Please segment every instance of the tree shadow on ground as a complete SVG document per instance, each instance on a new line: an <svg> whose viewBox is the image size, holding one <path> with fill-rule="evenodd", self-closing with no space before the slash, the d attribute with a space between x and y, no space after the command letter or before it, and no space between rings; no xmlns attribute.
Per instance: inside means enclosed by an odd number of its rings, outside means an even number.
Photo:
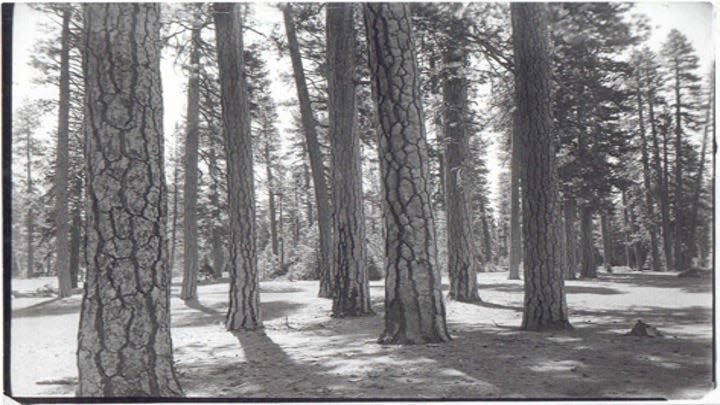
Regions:
<svg viewBox="0 0 720 405"><path fill-rule="evenodd" d="M678 277L677 273L671 272L660 274L655 273L651 274L640 272L634 272L632 273L623 273L603 274L598 278L602 281L624 284L630 286L665 288L679 289L688 293L710 293L712 290L712 278L682 278Z"/></svg>
<svg viewBox="0 0 720 405"><path fill-rule="evenodd" d="M329 367L322 366L319 361L298 362L293 359L261 329L254 331L229 331L237 340L240 346L234 348L229 345L215 348L215 350L237 349L243 356L214 358L178 367L185 392L200 392L202 396L251 399L256 398L323 398L331 396L342 397L340 393L333 393L327 386L347 383L336 379L329 372ZM291 312L287 303L275 301L261 304L265 320L281 317ZM224 314L212 308L204 306L196 301L187 301L186 306L212 316L216 321L224 318Z"/></svg>
<svg viewBox="0 0 720 405"><path fill-rule="evenodd" d="M593 294L606 295L623 294L623 292L619 290L611 288L599 286L586 286L568 285L566 281L564 289L567 294ZM524 292L524 288L522 284L512 283L492 283L484 284L480 283L478 286L481 295L483 290L492 290L504 292L509 292L522 294ZM449 289L449 285L443 284L443 289Z"/></svg>
<svg viewBox="0 0 720 405"><path fill-rule="evenodd" d="M70 314L79 312L81 303L80 300L75 300L69 301L63 298L55 297L26 307L14 310L10 313L12 318L34 317L55 316Z"/></svg>
<svg viewBox="0 0 720 405"><path fill-rule="evenodd" d="M637 320L642 320L645 322L662 329L662 327L698 325L705 326L710 330L712 319L712 309L699 306L695 306L672 308L652 306L635 306L628 309L622 310L590 310L574 309L570 308L569 315L572 321L587 323L579 318L590 317L602 320L604 325L616 327L621 326L629 331Z"/></svg>
<svg viewBox="0 0 720 405"><path fill-rule="evenodd" d="M265 286L261 284L260 287L260 293L289 293L302 292L306 290L297 287L285 286ZM221 284L228 285L229 281L229 277L223 277L218 279L198 280L198 286L219 285ZM172 287L182 288L182 282L176 281L171 284ZM223 292L226 294L228 292Z"/></svg>
<svg viewBox="0 0 720 405"><path fill-rule="evenodd" d="M185 312L173 320L173 326L178 328L206 326L211 324L224 323L227 309L227 302L222 302L209 306L202 305L197 299L184 301L186 306L203 314L198 314L190 312ZM262 321L268 321L288 315L304 307L306 305L285 301L260 302Z"/></svg>

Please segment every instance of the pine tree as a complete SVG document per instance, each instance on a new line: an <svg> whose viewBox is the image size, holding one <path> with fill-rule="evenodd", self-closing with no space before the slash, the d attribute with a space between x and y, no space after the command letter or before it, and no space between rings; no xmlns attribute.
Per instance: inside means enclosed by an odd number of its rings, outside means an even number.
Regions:
<svg viewBox="0 0 720 405"><path fill-rule="evenodd" d="M85 110L88 124L86 128L89 208L87 212L87 240L84 254L89 259L87 280L83 298L78 339L79 397L180 396L182 392L174 371L169 312L170 274L167 265L166 208L166 190L163 161L162 102L160 83L160 5L146 4L88 4L84 6L85 53L84 72L87 88ZM106 41L112 31L114 41Z"/></svg>
<svg viewBox="0 0 720 405"><path fill-rule="evenodd" d="M518 132L523 152L522 166L523 202L523 226L526 244L524 262L525 296L522 329L535 331L570 329L561 268L562 254L560 247L559 199L552 115L551 92L552 64L548 31L549 25L547 6L539 3L515 3L511 5L512 12L513 42L515 57L515 92Z"/></svg>

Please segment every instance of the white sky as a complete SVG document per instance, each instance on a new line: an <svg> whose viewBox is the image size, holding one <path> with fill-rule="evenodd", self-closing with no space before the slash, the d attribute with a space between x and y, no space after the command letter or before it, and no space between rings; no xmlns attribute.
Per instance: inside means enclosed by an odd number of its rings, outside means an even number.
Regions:
<svg viewBox="0 0 720 405"><path fill-rule="evenodd" d="M705 78L713 61L713 52L716 45L713 40L713 34L718 34L717 17L713 18L713 14L717 13L710 2L654 2L638 2L633 12L648 15L653 29L648 45L657 52L671 29L676 28L687 36L695 48L700 58L701 68L700 75ZM40 24L49 20L43 13L32 10L27 4L21 3L15 6L13 38L13 110L17 109L25 99L44 97L50 98L57 97L57 87L38 86L32 83L32 78L38 74L28 64L34 43L42 34ZM176 124L182 120L185 108L184 86L186 79L181 69L174 66L170 57L164 57L161 63L165 110L164 123L166 139L170 140ZM295 90L292 84L285 85L279 79L281 73L290 72L291 66L288 56L278 59L278 52L269 52L266 57L272 83L270 91L277 102L295 100ZM262 32L269 32L273 24L282 24L282 14L271 2L253 3L254 18L259 24L255 29ZM487 150L487 165L490 172L489 185L493 202L497 191L500 162L497 156L497 145L493 144ZM278 128L282 135L289 128L290 114L287 108L279 107L278 111L280 118ZM246 41L251 42L260 38L255 34L249 33ZM49 120L44 131L51 131L54 126L54 120ZM168 151L172 150L168 144Z"/></svg>

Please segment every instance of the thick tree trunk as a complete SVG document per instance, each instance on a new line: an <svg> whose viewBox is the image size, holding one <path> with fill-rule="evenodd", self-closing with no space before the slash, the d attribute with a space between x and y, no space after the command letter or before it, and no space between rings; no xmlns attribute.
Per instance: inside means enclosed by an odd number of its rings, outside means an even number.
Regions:
<svg viewBox="0 0 720 405"><path fill-rule="evenodd" d="M524 263L524 282L525 290L522 329L535 331L571 329L568 316L562 271L562 252L560 248L560 222L558 218L560 211L553 129L551 94L551 63L547 5L536 3L512 3L511 8L515 65L515 102L517 110L519 140L522 150L523 231L525 236Z"/></svg>
<svg viewBox="0 0 720 405"><path fill-rule="evenodd" d="M576 270L578 263L576 252L577 251L576 218L576 210L577 212L575 197L568 194L566 194L564 201L563 213L564 218L565 238L565 253L566 257L565 262L565 267L564 278L567 280L572 280L576 279Z"/></svg>
<svg viewBox="0 0 720 405"><path fill-rule="evenodd" d="M669 198L667 175L664 171L661 163L660 150L654 111L654 95L651 91L648 96L649 118L651 126L651 133L653 145L654 165L657 186L657 198L660 202L662 237L663 235L663 245L665 264L665 270L672 266L673 261L672 250L672 238L670 229ZM665 151L664 166L667 167L667 154Z"/></svg>
<svg viewBox="0 0 720 405"><path fill-rule="evenodd" d="M55 194L55 218L56 236L55 240L56 266L56 272L58 279L59 298L67 297L71 294L70 255L70 246L69 239L70 227L68 211L68 147L69 125L70 90L69 54L70 48L70 29L71 9L67 6L63 12L63 18L61 36L60 69L59 87L60 91L58 105L58 122L54 186Z"/></svg>
<svg viewBox="0 0 720 405"><path fill-rule="evenodd" d="M468 199L471 194L469 130L468 125L468 82L462 71L467 62L467 54L458 40L445 44L443 92L443 127L446 167L444 171L444 189L447 226L448 270L450 281L449 297L464 302L479 302L475 255L475 243Z"/></svg>
<svg viewBox="0 0 720 405"><path fill-rule="evenodd" d="M612 273L612 235L610 218L610 214L607 209L602 208L600 216L601 218L601 227L603 247L603 265L605 272Z"/></svg>
<svg viewBox="0 0 720 405"><path fill-rule="evenodd" d="M88 261L88 271L82 305L78 338L79 396L102 397L138 397L181 396L182 392L174 371L169 309L170 276L167 265L166 219L167 213L163 158L163 116L160 74L160 8L158 4L97 3L84 5L85 50L84 54L86 147L88 181L87 186L88 203L85 254Z"/></svg>
<svg viewBox="0 0 720 405"><path fill-rule="evenodd" d="M330 215L331 207L324 171L324 166L316 129L316 121L313 114L308 90L296 35L291 3L286 5L283 9L285 26L301 112L301 119L309 155L318 214L318 227L320 247L319 267L320 283L319 296L329 298L334 295L332 253L332 219Z"/></svg>
<svg viewBox="0 0 720 405"><path fill-rule="evenodd" d="M355 37L353 18L354 5L350 3L327 3L326 8L326 28L328 75L329 129L333 155L333 169L334 247L333 257L335 269L335 290L332 313L335 317L358 316L371 313L365 235L365 217L363 209L362 175L360 145L360 139L356 130L356 118L357 110L354 78L355 63L354 59Z"/></svg>
<svg viewBox="0 0 720 405"><path fill-rule="evenodd" d="M429 184L429 164L419 89L419 75L413 42L409 4L400 3L364 3L364 15L372 86L379 122L378 146L384 196L386 277L385 286L385 329L379 341L383 343L412 344L449 341L450 337L447 330L444 303L442 298L440 272L437 266L437 247Z"/></svg>
<svg viewBox="0 0 720 405"><path fill-rule="evenodd" d="M189 300L197 297L197 283L199 263L198 256L198 230L197 207L199 120L199 82L200 36L199 15L194 15L193 27L191 37L190 64L188 86L186 117L186 128L184 170L185 174L183 192L183 224L184 244L183 277L180 298L184 300Z"/></svg>
<svg viewBox="0 0 720 405"><path fill-rule="evenodd" d="M594 244L592 228L592 222L593 209L588 205L584 205L581 209L581 269L581 278L597 278L597 271L594 250Z"/></svg>
<svg viewBox="0 0 720 405"><path fill-rule="evenodd" d="M229 253L230 299L225 328L229 330L254 330L261 327L259 300L259 281L257 267L255 209L253 163L247 88L244 67L242 24L242 5L230 3L214 3L214 13L220 81L223 124L227 165L227 188L230 217L230 248Z"/></svg>
<svg viewBox="0 0 720 405"><path fill-rule="evenodd" d="M520 279L520 263L522 255L521 245L520 190L520 167L521 163L520 159L521 155L519 140L518 126L518 118L515 112L513 115L513 127L511 147L511 176L510 217L510 236L509 259L509 279Z"/></svg>
<svg viewBox="0 0 720 405"><path fill-rule="evenodd" d="M652 199L651 178L648 149L644 123L642 95L638 88L637 94L639 127L641 138L641 154L643 169L643 177L645 192L645 200L649 223L648 226L651 239L651 246L650 246L652 261L652 271L662 271L662 265L658 248L657 233L657 225L655 221L655 215L654 204Z"/></svg>

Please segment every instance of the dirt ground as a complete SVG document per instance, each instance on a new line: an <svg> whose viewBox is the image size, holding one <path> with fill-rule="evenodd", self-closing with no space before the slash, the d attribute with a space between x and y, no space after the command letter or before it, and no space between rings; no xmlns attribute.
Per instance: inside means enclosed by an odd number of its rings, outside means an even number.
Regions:
<svg viewBox="0 0 720 405"><path fill-rule="evenodd" d="M479 279L482 305L447 302L448 326L454 339L450 343L415 346L385 346L375 343L383 328L383 282L371 282L371 294L376 315L353 319L334 319L329 316L331 301L316 297L316 282L273 281L261 283L262 316L266 326L261 332L226 332L222 324L227 303L227 283L202 284L199 288L199 301L185 304L178 298L179 280L174 281L172 303L172 331L177 369L186 396L192 397L261 398L448 398L494 399L499 398L653 398L686 399L702 397L712 389L712 303L711 280L679 278L675 274L633 273L616 268L614 274L601 274L599 280L566 282L573 331L558 333L521 332L518 328L522 315L522 281L507 281L507 273L481 273ZM12 300L11 367L13 396L73 396L77 379L75 353L80 295L61 300L53 298L16 298ZM659 329L665 337L643 338L624 335L639 318ZM32 291L54 279L13 280L13 291Z"/></svg>

